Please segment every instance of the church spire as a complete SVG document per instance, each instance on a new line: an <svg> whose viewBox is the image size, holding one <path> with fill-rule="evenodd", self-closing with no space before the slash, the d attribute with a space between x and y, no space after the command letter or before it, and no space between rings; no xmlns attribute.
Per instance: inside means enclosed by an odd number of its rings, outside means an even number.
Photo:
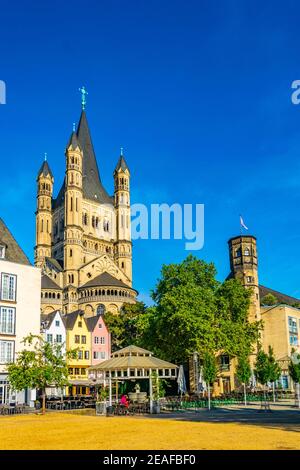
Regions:
<svg viewBox="0 0 300 470"><path fill-rule="evenodd" d="M49 175L52 179L53 178L53 174L52 173L49 165L47 159L47 155L45 152L44 159L44 160L41 166L39 171L38 172L37 177L38 179L41 175L45 176Z"/></svg>
<svg viewBox="0 0 300 470"><path fill-rule="evenodd" d="M79 144L83 152L83 193L86 198L102 203L112 204L112 200L106 191L102 184L100 175L95 154L85 110L82 110L77 131L77 136Z"/></svg>
<svg viewBox="0 0 300 470"><path fill-rule="evenodd" d="M118 161L114 171L114 174L120 170L121 168L125 173L126 169L129 173L129 168L125 160L123 152L123 147L121 147L119 160Z"/></svg>
<svg viewBox="0 0 300 470"><path fill-rule="evenodd" d="M73 131L70 137L69 141L67 145L67 149L68 148L71 146L74 151L77 147L81 148L78 139L77 134L74 130L74 128L73 127Z"/></svg>

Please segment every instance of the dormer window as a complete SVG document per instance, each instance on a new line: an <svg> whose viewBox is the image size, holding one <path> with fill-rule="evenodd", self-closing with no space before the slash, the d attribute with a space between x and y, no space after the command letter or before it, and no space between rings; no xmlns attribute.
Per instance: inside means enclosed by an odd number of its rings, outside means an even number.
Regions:
<svg viewBox="0 0 300 470"><path fill-rule="evenodd" d="M5 247L4 245L0 245L0 259L4 259L5 257Z"/></svg>

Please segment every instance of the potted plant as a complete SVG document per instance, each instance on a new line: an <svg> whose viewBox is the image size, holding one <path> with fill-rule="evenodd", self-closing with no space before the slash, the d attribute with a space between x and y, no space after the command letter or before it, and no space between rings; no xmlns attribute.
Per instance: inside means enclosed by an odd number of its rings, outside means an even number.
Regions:
<svg viewBox="0 0 300 470"><path fill-rule="evenodd" d="M99 392L99 389L97 394L96 409L96 415L106 415L107 409L107 405L108 389L103 387L102 387Z"/></svg>

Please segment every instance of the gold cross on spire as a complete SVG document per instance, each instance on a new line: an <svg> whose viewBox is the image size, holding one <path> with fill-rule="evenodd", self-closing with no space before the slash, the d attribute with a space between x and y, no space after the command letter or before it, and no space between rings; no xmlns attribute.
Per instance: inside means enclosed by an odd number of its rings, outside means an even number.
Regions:
<svg viewBox="0 0 300 470"><path fill-rule="evenodd" d="M86 95L88 95L88 93L83 85L79 90L81 93L81 98L82 110L85 110L86 102Z"/></svg>

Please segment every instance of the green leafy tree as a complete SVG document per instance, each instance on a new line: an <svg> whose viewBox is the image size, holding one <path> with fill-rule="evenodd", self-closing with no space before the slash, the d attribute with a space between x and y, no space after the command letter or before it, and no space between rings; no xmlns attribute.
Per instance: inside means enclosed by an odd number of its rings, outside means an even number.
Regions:
<svg viewBox="0 0 300 470"><path fill-rule="evenodd" d="M261 298L261 302L260 302L262 306L273 306L277 304L278 304L278 300L273 294L269 293L270 294L267 294L263 297Z"/></svg>
<svg viewBox="0 0 300 470"><path fill-rule="evenodd" d="M257 354L255 366L254 371L255 376L259 383L263 385L266 385L269 380L269 362L268 355L259 347L258 353Z"/></svg>
<svg viewBox="0 0 300 470"><path fill-rule="evenodd" d="M292 304L292 307L300 309L300 302L296 302Z"/></svg>
<svg viewBox="0 0 300 470"><path fill-rule="evenodd" d="M275 358L273 350L271 346L269 346L268 358L269 362L269 381L272 382L273 386L273 400L275 403L275 382L278 381L281 375L281 369L278 363Z"/></svg>
<svg viewBox="0 0 300 470"><path fill-rule="evenodd" d="M104 320L111 334L112 344L112 352L132 344L137 345L141 345L144 331L148 323L148 319L147 308L143 302L138 302L134 304L125 303L122 307L122 309L119 315L112 314L111 312L106 312L104 316Z"/></svg>
<svg viewBox="0 0 300 470"><path fill-rule="evenodd" d="M256 361L254 373L256 378L264 387L264 397L265 395L265 385L269 382L273 382L273 394L274 392L274 384L279 378L281 374L281 370L279 365L274 356L273 350L271 346L269 346L268 354L264 352L259 345Z"/></svg>
<svg viewBox="0 0 300 470"><path fill-rule="evenodd" d="M246 387L249 383L251 376L251 369L250 365L249 356L246 354L242 354L242 355L238 357L238 362L237 366L236 375L239 381L243 384L244 394L244 401L246 407L247 405L247 400Z"/></svg>
<svg viewBox="0 0 300 470"><path fill-rule="evenodd" d="M216 299L218 315L218 327L219 341L220 345L225 352L231 356L249 356L253 348L253 345L258 341L262 327L262 322L249 322L248 320L250 301L252 293L252 289L245 289L239 280L235 279L230 279L222 283L216 292Z"/></svg>
<svg viewBox="0 0 300 470"><path fill-rule="evenodd" d="M206 382L208 389L208 405L209 411L211 408L211 396L210 389L217 377L218 370L216 358L214 352L208 351L207 350L204 354L203 359L203 377L205 382Z"/></svg>
<svg viewBox="0 0 300 470"><path fill-rule="evenodd" d="M214 265L190 255L181 263L162 266L161 278L151 296L156 304L147 315L147 324L144 330L144 346L167 360L179 363L185 363L195 350L201 355L208 350L217 352L221 350L232 356L239 354L246 350L249 354L253 343L257 341L261 325L257 322L248 323L248 314L251 292L243 287L240 281L233 279L226 281L222 284L216 280L216 271Z"/></svg>
<svg viewBox="0 0 300 470"><path fill-rule="evenodd" d="M292 379L296 386L297 391L298 403L298 407L300 408L300 360L300 354L296 355L295 357L293 361L292 359L289 365L289 373Z"/></svg>
<svg viewBox="0 0 300 470"><path fill-rule="evenodd" d="M30 334L23 339L25 349L19 352L16 361L7 366L8 375L8 379L13 390L20 391L27 388L38 389L42 390L42 414L45 414L46 388L50 386L61 388L68 385L68 375L67 358L72 357L76 357L78 351L72 350L63 355L63 345L56 343L52 344L47 342L40 336Z"/></svg>

